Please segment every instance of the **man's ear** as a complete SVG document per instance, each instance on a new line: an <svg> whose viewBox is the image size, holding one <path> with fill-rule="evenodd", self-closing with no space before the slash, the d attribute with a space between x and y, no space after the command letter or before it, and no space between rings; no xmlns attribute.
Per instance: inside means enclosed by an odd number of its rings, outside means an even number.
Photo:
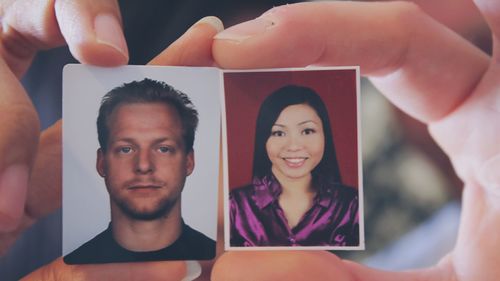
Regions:
<svg viewBox="0 0 500 281"><path fill-rule="evenodd" d="M104 153L101 147L97 151L96 165L96 169L99 175L104 178L106 174L105 164Z"/></svg>
<svg viewBox="0 0 500 281"><path fill-rule="evenodd" d="M187 154L186 167L186 176L188 176L193 172L195 164L194 155L194 150L192 150Z"/></svg>

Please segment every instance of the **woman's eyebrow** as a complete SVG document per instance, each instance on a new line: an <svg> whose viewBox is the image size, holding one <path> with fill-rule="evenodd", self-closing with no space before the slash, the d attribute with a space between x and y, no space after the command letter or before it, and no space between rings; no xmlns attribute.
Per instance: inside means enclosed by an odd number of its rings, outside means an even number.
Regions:
<svg viewBox="0 0 500 281"><path fill-rule="evenodd" d="M298 125L302 125L308 123L312 123L316 124L316 122L312 120L304 120L306 121L299 122Z"/></svg>
<svg viewBox="0 0 500 281"><path fill-rule="evenodd" d="M286 128L285 127L287 126L280 124L276 123L272 125L275 126Z"/></svg>

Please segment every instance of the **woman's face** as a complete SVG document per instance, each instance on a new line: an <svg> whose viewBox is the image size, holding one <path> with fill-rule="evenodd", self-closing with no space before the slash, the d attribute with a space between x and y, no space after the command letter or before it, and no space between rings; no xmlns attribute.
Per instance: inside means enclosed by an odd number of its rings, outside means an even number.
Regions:
<svg viewBox="0 0 500 281"><path fill-rule="evenodd" d="M322 121L313 108L305 104L299 104L286 107L281 113L271 129L271 133L266 143L266 148L268 156L272 164L272 172L278 179L283 178L290 180L300 179L311 176L311 171L316 167L323 157L324 151L324 134Z"/></svg>

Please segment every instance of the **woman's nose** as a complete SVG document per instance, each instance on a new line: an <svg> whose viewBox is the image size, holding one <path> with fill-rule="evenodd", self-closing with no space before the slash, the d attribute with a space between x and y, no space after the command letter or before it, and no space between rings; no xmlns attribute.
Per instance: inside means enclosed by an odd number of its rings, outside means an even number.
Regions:
<svg viewBox="0 0 500 281"><path fill-rule="evenodd" d="M303 140L299 137L301 136L295 136L293 135L288 138L287 149L287 150L292 151L296 151L302 149L303 145Z"/></svg>

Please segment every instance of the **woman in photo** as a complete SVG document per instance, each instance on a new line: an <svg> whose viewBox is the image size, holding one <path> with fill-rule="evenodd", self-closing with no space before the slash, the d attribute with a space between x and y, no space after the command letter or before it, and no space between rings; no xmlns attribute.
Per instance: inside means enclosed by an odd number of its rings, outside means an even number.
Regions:
<svg viewBox="0 0 500 281"><path fill-rule="evenodd" d="M358 201L357 189L343 185L336 157L333 137L326 107L318 94L309 88L291 85L278 89L265 99L260 108L257 119L255 136L252 183L241 188L233 189L230 193L230 243L232 247L245 246L359 246Z"/></svg>

